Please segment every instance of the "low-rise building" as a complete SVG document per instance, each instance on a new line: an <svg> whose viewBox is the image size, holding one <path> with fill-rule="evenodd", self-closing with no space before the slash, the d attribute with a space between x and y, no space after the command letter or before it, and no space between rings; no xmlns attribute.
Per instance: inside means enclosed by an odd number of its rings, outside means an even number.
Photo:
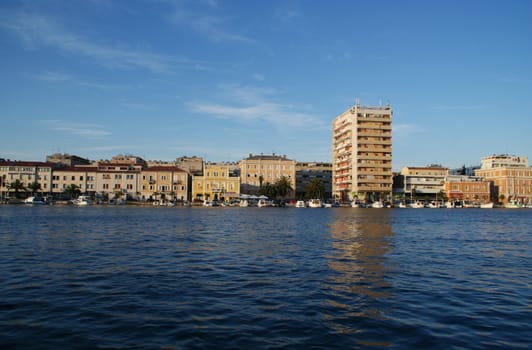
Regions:
<svg viewBox="0 0 532 350"><path fill-rule="evenodd" d="M229 201L232 199L238 199L240 194L240 178L235 170L237 165L233 163L205 163L203 169L203 173L198 175L193 175L192 188L192 198L196 200L206 200Z"/></svg>
<svg viewBox="0 0 532 350"><path fill-rule="evenodd" d="M448 174L448 168L437 165L431 165L426 167L403 167L401 173L404 187L403 192L407 198L411 197L411 198L431 200L435 199L437 194L441 193L444 189L445 178Z"/></svg>
<svg viewBox="0 0 532 350"><path fill-rule="evenodd" d="M490 202L490 182L485 180L481 177L464 175L448 175L445 179L444 187L447 198L452 201L463 201L466 203L480 204Z"/></svg>
<svg viewBox="0 0 532 350"><path fill-rule="evenodd" d="M173 201L177 200L182 201L188 200L188 180L189 174L184 170L174 166L152 166L141 170L139 185L139 200L168 200Z"/></svg>
<svg viewBox="0 0 532 350"><path fill-rule="evenodd" d="M53 163L45 162L19 161L3 160L5 161L0 162L0 182L1 196L4 198L10 197L14 192L29 192L33 191L30 187L35 187L38 193L46 194L50 194L52 190L52 174L55 166ZM20 189L17 189L12 186L17 180L21 187Z"/></svg>
<svg viewBox="0 0 532 350"><path fill-rule="evenodd" d="M296 198L306 198L306 191L311 181L316 180L320 181L323 186L324 191L321 195L321 198L326 199L332 198L332 163L316 162L297 162L296 165Z"/></svg>
<svg viewBox="0 0 532 350"><path fill-rule="evenodd" d="M296 161L286 158L286 154L281 156L274 153L271 155L263 155L265 154L255 155L251 154L246 158L240 161L239 166L240 170L241 188L242 193L258 195L262 185L267 183L274 184L283 176L289 180L292 190L286 197L291 198L295 198L296 188Z"/></svg>
<svg viewBox="0 0 532 350"><path fill-rule="evenodd" d="M504 155L494 155L482 159L481 169L476 170L475 174L482 177L486 180L492 182L491 191L491 196L493 200L497 200L504 203L514 203L527 204L532 203L532 167L528 167L528 157L523 157Z"/></svg>

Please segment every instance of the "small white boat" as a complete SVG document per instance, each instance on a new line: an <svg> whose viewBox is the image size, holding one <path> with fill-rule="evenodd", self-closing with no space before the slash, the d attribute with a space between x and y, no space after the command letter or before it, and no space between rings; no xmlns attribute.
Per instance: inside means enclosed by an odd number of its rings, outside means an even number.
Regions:
<svg viewBox="0 0 532 350"><path fill-rule="evenodd" d="M271 206L269 201L265 199L259 199L259 201L257 203L257 207L261 208L263 207L267 207Z"/></svg>
<svg viewBox="0 0 532 350"><path fill-rule="evenodd" d="M296 203L295 207L298 208L305 208L306 206L306 205L305 201L302 200L298 200Z"/></svg>
<svg viewBox="0 0 532 350"><path fill-rule="evenodd" d="M310 199L308 205L311 208L320 208L322 207L322 203L320 199Z"/></svg>
<svg viewBox="0 0 532 350"><path fill-rule="evenodd" d="M351 207L356 208L361 208L365 206L358 200L356 200L351 203Z"/></svg>
<svg viewBox="0 0 532 350"><path fill-rule="evenodd" d="M247 199L241 199L239 203L239 206L242 207L248 207L249 205L249 203Z"/></svg>
<svg viewBox="0 0 532 350"><path fill-rule="evenodd" d="M487 202L489 203L484 203L480 204L480 208L486 209L487 208L492 208L494 207L494 203L492 202Z"/></svg>
<svg viewBox="0 0 532 350"><path fill-rule="evenodd" d="M92 204L92 203L89 197L87 196L81 195L76 199L72 200L72 202L74 205L81 206L86 206Z"/></svg>
<svg viewBox="0 0 532 350"><path fill-rule="evenodd" d="M384 208L384 206L382 202L378 201L375 202L374 201L371 205L371 208Z"/></svg>
<svg viewBox="0 0 532 350"><path fill-rule="evenodd" d="M29 197L26 199L24 201L25 204L40 205L46 204L46 202L44 198L42 197L37 197L31 196L33 197Z"/></svg>

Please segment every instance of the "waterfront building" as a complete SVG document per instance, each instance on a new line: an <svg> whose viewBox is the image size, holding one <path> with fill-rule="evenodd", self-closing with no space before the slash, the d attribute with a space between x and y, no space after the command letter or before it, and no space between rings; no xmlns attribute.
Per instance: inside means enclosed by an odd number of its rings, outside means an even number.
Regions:
<svg viewBox="0 0 532 350"><path fill-rule="evenodd" d="M504 155L493 155L481 159L481 169L476 170L475 174L482 177L487 181L491 181L491 197L495 200L505 203L514 203L527 204L532 203L532 167L528 167L528 157L523 157Z"/></svg>
<svg viewBox="0 0 532 350"><path fill-rule="evenodd" d="M235 170L237 165L233 163L205 163L204 166L203 173L198 175L193 175L192 186L192 198L199 200L210 200L229 201L232 199L238 199L240 194L240 178Z"/></svg>
<svg viewBox="0 0 532 350"><path fill-rule="evenodd" d="M38 193L49 194L52 188L52 175L55 164L47 162L17 161L5 160L0 163L0 189L2 198L7 198L12 196L12 194L18 191L11 187L11 184L17 180L20 182L23 187L19 192L31 192L30 186L36 183L39 188Z"/></svg>
<svg viewBox="0 0 532 350"><path fill-rule="evenodd" d="M189 199L188 194L188 173L182 169L174 166L153 166L142 169L140 173L139 191L139 200L169 200L173 201L177 200L184 201Z"/></svg>
<svg viewBox="0 0 532 350"><path fill-rule="evenodd" d="M332 163L316 162L296 162L296 198L306 198L306 191L309 185L312 180L318 180L322 183L324 191L321 195L321 199L327 199L332 197Z"/></svg>
<svg viewBox="0 0 532 350"><path fill-rule="evenodd" d="M437 165L432 165L424 167L410 167L406 166L402 168L401 173L403 177L403 192L406 197L410 197L412 199L435 200L438 194L445 190L444 189L445 179L448 174L448 168Z"/></svg>
<svg viewBox="0 0 532 350"><path fill-rule="evenodd" d="M357 100L356 105L350 108L335 118L332 123L332 190L334 197L342 201L350 201L356 198L370 201L391 200L392 186L392 109L389 105L385 106L361 106Z"/></svg>
<svg viewBox="0 0 532 350"><path fill-rule="evenodd" d="M448 199L453 201L457 200L476 204L487 203L491 201L490 194L490 182L479 176L457 175L447 175L445 178L444 190Z"/></svg>
<svg viewBox="0 0 532 350"><path fill-rule="evenodd" d="M241 185L241 193L258 195L261 186L266 183L275 184L282 176L288 179L293 190L286 197L291 198L295 198L296 188L296 161L286 158L286 155L276 155L274 152L271 156L262 154L258 155L249 154L249 156L239 162Z"/></svg>
<svg viewBox="0 0 532 350"><path fill-rule="evenodd" d="M78 189L80 194L95 195L97 188L98 170L97 166L67 166L54 169L52 179L52 192L55 198L71 199L69 194L65 192L74 185Z"/></svg>

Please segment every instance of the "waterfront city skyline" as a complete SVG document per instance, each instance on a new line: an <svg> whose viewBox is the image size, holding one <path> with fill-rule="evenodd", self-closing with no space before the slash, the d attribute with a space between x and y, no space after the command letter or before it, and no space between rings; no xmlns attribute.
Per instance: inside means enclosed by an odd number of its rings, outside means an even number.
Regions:
<svg viewBox="0 0 532 350"><path fill-rule="evenodd" d="M108 159L117 154L134 154L147 159L170 161L184 155L203 157L207 161L238 161L250 154L284 154L297 161L331 161L331 121L354 103L357 97L362 105L390 104L393 109L393 169L437 163L450 167L479 164L482 157L499 152L524 156L532 155L531 122L532 71L531 24L532 3L528 1L376 1L368 3L360 1L278 1L266 2L226 1L54 1L32 2L10 0L0 3L0 43L3 47L0 89L1 121L0 158L44 160L46 155L59 152L94 159Z"/></svg>

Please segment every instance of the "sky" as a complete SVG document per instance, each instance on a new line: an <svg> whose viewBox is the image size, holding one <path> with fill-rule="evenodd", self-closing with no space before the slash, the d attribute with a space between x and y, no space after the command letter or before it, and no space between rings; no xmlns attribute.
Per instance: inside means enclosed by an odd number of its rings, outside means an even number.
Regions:
<svg viewBox="0 0 532 350"><path fill-rule="evenodd" d="M453 168L480 164L480 158L494 154L511 154L532 157L532 0L451 0L439 1L277 0L259 1L237 0L41 0L1 0L0 11L0 159L44 161L49 153L69 153L94 160L107 159L119 154L133 154L148 160L172 161L181 156L201 156L207 161L238 161L251 154L278 154L297 161L331 162L332 120L359 100L361 105L376 106L390 104L393 110L393 168L439 164Z"/></svg>

